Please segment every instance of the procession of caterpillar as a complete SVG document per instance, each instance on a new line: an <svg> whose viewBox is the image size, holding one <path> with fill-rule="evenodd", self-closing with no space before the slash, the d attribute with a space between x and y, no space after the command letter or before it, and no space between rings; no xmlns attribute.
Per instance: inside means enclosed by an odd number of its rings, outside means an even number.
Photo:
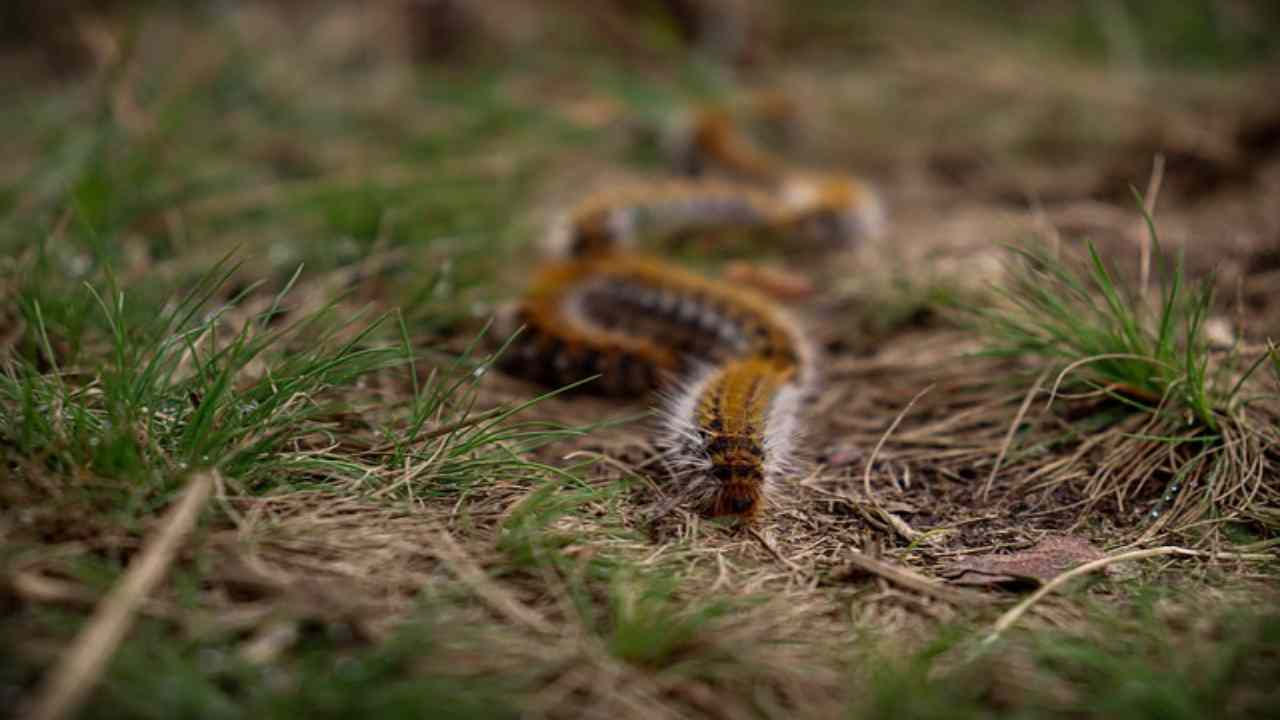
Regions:
<svg viewBox="0 0 1280 720"><path fill-rule="evenodd" d="M815 363L806 336L791 318L765 298L702 277L656 259L627 255L609 255L568 260L544 268L505 322L526 326L504 358L504 367L544 383L566 385L600 374L594 389L609 395L637 395L666 385L670 388L658 438L668 465L684 485L679 495L711 516L730 515L752 520L767 503L769 491L790 465L800 397L813 382Z"/></svg>
<svg viewBox="0 0 1280 720"><path fill-rule="evenodd" d="M550 249L558 259L537 271L524 297L504 316L507 330L523 327L501 362L507 370L546 384L565 386L599 375L579 390L629 397L658 390L663 398L658 439L664 463L672 472L677 499L706 514L753 522L774 502L782 480L794 471L796 438L803 401L816 385L815 349L806 332L779 306L761 295L697 275L667 262L634 254L638 241L677 235L704 237L723 230L769 231L801 251L849 249L884 226L884 209L872 187L849 175L789 171L765 152L757 150L725 120L710 116L704 130L693 137L697 152L737 174L737 181L688 179L639 184L591 194L568 213L552 236Z"/></svg>

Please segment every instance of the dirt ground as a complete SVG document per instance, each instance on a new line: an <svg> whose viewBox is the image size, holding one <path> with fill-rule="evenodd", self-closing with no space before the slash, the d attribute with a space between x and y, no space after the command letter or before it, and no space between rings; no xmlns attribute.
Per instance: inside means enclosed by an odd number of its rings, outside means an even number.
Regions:
<svg viewBox="0 0 1280 720"><path fill-rule="evenodd" d="M1198 466L1194 448L1161 440L1190 431L1163 413L1125 411L1125 392L1094 393L1040 355L995 356L980 312L1006 307L1020 267L1008 247L1044 247L1083 268L1089 240L1123 287L1159 289L1172 275L1160 258L1183 255L1188 279L1216 289L1205 329L1211 366L1264 357L1280 328L1280 82L1269 61L1208 67L1171 60L1122 32L1098 55L1053 44L1071 11L1054 5L1001 22L914 3L846 11L819 3L789 18L751 3L652 3L648 9L502 1L479 9L453 2L397 2L378 9L247 2L219 15L215 31L170 13L77 4L74 37L42 30L49 17L36 11L22 22L41 43L14 42L0 76L28 105L77 124L100 112L132 142L205 164L183 170L183 190L132 213L108 242L124 288L173 288L235 248L250 258L216 297L245 296L219 333L250 325L289 280L288 261L319 256L294 289L296 313L334 301L340 315L402 309L418 365L379 369L316 392L324 412L286 445L291 458L315 460L306 470L220 468L203 521L175 560L172 579L135 608L138 644L176 639L198 676L229 678L225 657L286 679L310 646L335 655L390 647L422 624L434 650L407 663L414 673L465 689L497 677L522 679L499 694L529 717L860 716L858 693L876 694L873 714L892 714L869 668L926 653L956 628L988 638L1020 601L1073 567L1126 552L1167 548L1144 559L1117 563L1012 617L1020 631L1071 634L1104 644L1137 597L1157 587L1153 633L1202 649L1227 632L1196 618L1274 602L1280 502L1279 375L1266 366L1245 381L1248 409L1222 415L1223 469ZM679 507L668 511L645 398L628 404L577 394L550 397L520 412L487 455L475 421L550 390L490 369L431 414L416 451L387 464L417 388L458 371L444 356L467 349L494 311L517 296L541 254L546 221L591 188L672 174L660 140L694 106L719 102L755 131L761 94L784 99L779 121L755 137L791 163L851 172L876 184L890 209L886 235L837 256L744 258L813 285L813 292L789 304L821 346L822 388L804 410L804 469L757 526L736 528ZM24 449L14 395L4 434L5 636L24 669L3 677L0 698L25 703L148 538L178 488L82 495L66 488L114 483L100 465L68 466ZM1095 715L1088 682L1038 663L1031 645L955 643L915 683L972 687L986 712L1054 707ZM46 164L39 135L16 132L0 142L11 242L26 215L56 218L64 205L31 182ZM15 310L0 343L12 379L19 357L74 357L86 379L107 363L108 333L39 337ZM367 243L307 248L329 223L362 223L359 195L345 216L323 194L328 182L389 187ZM148 688L127 643L96 696L117 716L144 716ZM176 126L167 111L207 84L232 98L257 92L266 111L188 109ZM2 296L19 300L34 292L21 279L33 242L16 239ZM201 175L227 168L269 168L250 182L201 192ZM713 276L742 256L692 252L684 259ZM1145 194L1160 236L1156 262L1132 187ZM251 92L235 84L241 56L259 57ZM442 210L401 199L417 192L461 199ZM1230 697L1243 709L1268 692L1255 683ZM328 114L292 134L309 108ZM96 111L60 111L55 97ZM458 716L486 715L480 702Z"/></svg>

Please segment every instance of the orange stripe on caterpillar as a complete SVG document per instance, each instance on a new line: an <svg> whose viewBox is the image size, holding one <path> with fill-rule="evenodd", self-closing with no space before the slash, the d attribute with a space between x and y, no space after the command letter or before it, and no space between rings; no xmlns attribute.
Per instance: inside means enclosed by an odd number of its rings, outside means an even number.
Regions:
<svg viewBox="0 0 1280 720"><path fill-rule="evenodd" d="M808 375L813 356L795 323L767 299L752 292L739 290L650 258L623 255L576 259L551 265L541 271L506 323L508 331L521 323L528 329L504 358L503 367L522 376L548 383L568 384L597 373L604 375L600 384L583 388L613 394L639 394L665 376L676 376L693 361L720 362L737 357L756 356L799 368Z"/></svg>
<svg viewBox="0 0 1280 720"><path fill-rule="evenodd" d="M514 374L549 385L567 385L598 374L601 379L583 389L610 395L639 395L656 387L663 376L680 372L684 363L677 354L648 339L616 331L591 322L575 309L575 300L591 270L586 263L561 263L544 268L536 277L530 290L504 320L502 330L505 336L522 325L525 329L501 358L501 367Z"/></svg>
<svg viewBox="0 0 1280 720"><path fill-rule="evenodd" d="M762 183L775 183L783 173L783 165L778 159L754 145L738 128L727 112L717 108L708 108L696 113L692 122L686 146L680 154L680 160L684 170L693 175L702 175L709 165L726 170L738 177Z"/></svg>
<svg viewBox="0 0 1280 720"><path fill-rule="evenodd" d="M887 213L878 192L867 183L849 175L797 173L786 178L781 183L779 191L784 209L780 226L804 241L805 245L834 249L856 246L862 239L873 239L881 236L887 224Z"/></svg>
<svg viewBox="0 0 1280 720"><path fill-rule="evenodd" d="M594 194L578 205L551 235L549 250L555 255L586 256L631 251L639 238L715 233L736 230L772 232L787 239L783 249L829 251L854 247L861 239L879 236L885 225L885 210L877 192L863 181L846 175L796 174L782 180L776 196L745 185L713 180L682 180L640 184Z"/></svg>
<svg viewBox="0 0 1280 720"><path fill-rule="evenodd" d="M565 264L575 268L580 278L589 278L591 282L581 282L583 305L582 313L590 316L590 321L611 328L624 327L629 318L647 318L650 330L630 329L704 361L722 360L731 357L757 356L808 370L812 365L812 355L797 324L779 307L758 293L733 287L701 276L674 265L644 256L616 255L581 260ZM681 338L686 331L705 337L704 347L684 347L668 338Z"/></svg>

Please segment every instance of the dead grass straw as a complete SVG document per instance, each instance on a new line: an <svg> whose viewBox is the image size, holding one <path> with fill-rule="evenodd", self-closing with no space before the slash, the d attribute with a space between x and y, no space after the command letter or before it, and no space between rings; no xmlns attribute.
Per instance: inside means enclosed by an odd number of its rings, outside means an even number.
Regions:
<svg viewBox="0 0 1280 720"><path fill-rule="evenodd" d="M100 602L86 625L52 671L35 697L29 716L33 720L55 720L68 716L77 710L97 682L111 657L132 626L138 610L162 579L171 565L183 541L195 527L200 513L211 494L216 481L217 471L204 471L193 475L179 500L171 507L147 541L139 555L109 594Z"/></svg>

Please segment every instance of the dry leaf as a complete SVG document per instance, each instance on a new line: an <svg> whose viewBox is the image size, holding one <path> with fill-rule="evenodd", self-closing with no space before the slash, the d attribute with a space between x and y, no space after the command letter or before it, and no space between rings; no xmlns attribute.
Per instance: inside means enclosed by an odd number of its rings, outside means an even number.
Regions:
<svg viewBox="0 0 1280 720"><path fill-rule="evenodd" d="M964 585L999 585L1008 583L1029 582L1039 585L1045 583L1063 572L1105 556L1102 552L1081 537L1062 535L1049 535L1029 549L1001 555L993 554L970 557L957 562L945 571L952 583Z"/></svg>

